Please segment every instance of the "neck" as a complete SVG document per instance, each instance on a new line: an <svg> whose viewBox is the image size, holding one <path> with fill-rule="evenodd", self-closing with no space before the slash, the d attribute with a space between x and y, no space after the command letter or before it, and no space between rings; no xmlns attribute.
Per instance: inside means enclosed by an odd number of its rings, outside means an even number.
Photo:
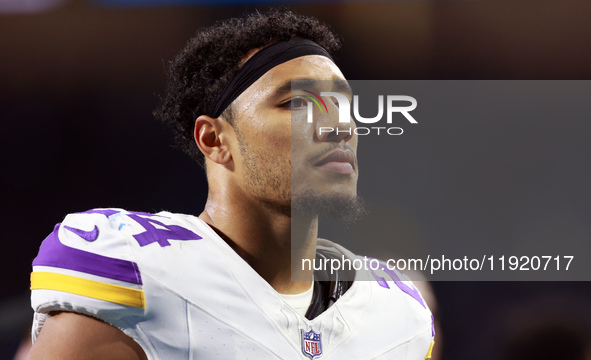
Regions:
<svg viewBox="0 0 591 360"><path fill-rule="evenodd" d="M224 240L264 279L278 292L284 294L294 294L304 292L310 288L313 277L313 271L301 269L302 259L315 259L318 225L318 217L296 216L253 201L247 201L230 196L227 192L220 192L214 193L210 192L205 208L199 217L215 229Z"/></svg>

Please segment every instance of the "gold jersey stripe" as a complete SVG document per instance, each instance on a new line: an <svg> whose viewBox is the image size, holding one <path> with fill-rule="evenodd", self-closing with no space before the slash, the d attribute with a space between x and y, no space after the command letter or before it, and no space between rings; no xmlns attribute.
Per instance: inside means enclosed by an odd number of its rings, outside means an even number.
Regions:
<svg viewBox="0 0 591 360"><path fill-rule="evenodd" d="M428 352L425 358L425 360L431 359L432 353L432 352L434 345L434 343L436 342L432 341L429 348Z"/></svg>
<svg viewBox="0 0 591 360"><path fill-rule="evenodd" d="M116 303L145 309L145 300L144 291L117 285L109 284L73 276L49 272L31 272L31 290L39 289L43 289L61 291Z"/></svg>

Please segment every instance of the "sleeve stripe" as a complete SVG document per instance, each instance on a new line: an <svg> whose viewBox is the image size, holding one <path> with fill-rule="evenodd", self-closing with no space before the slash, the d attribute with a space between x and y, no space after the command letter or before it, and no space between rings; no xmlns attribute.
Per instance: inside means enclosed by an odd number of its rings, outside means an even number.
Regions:
<svg viewBox="0 0 591 360"><path fill-rule="evenodd" d="M142 285L141 275L136 263L120 259L100 255L64 245L60 240L58 234L60 230L60 224L57 224L51 234L42 242L38 255L33 262L33 266L48 266L67 269L131 283Z"/></svg>
<svg viewBox="0 0 591 360"><path fill-rule="evenodd" d="M31 290L42 289L61 291L97 299L116 303L145 309L145 300L144 291L127 287L90 280L68 275L48 272L31 272Z"/></svg>
<svg viewBox="0 0 591 360"><path fill-rule="evenodd" d="M430 346L427 354L425 358L425 360L427 360L431 359L433 349L434 345L435 342L433 340L430 344Z"/></svg>

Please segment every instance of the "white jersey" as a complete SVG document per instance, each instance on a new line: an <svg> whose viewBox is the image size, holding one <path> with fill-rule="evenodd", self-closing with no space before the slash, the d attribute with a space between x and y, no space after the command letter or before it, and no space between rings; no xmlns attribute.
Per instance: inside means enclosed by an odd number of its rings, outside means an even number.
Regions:
<svg viewBox="0 0 591 360"><path fill-rule="evenodd" d="M375 272L375 281L355 281L346 293L332 306L311 321L295 310L262 278L206 223L194 216L164 212L153 214L131 212L119 209L96 209L68 215L43 242L33 264L31 279L32 303L36 318L33 330L34 336L41 330L45 313L58 310L75 312L96 317L120 329L140 345L150 360L203 359L335 359L425 359L430 351L434 334L431 314L423 299L410 281L401 281L397 272ZM327 240L319 240L318 252L343 254L352 259L355 255Z"/></svg>

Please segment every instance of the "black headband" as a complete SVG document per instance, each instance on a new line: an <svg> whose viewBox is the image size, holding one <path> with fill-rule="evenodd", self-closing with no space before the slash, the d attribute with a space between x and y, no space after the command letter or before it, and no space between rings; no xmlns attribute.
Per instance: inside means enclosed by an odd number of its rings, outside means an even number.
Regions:
<svg viewBox="0 0 591 360"><path fill-rule="evenodd" d="M268 71L278 65L292 59L308 55L320 55L332 59L328 52L322 47L316 43L310 40L298 37L293 37L289 40L276 43L266 47L256 53L247 61L244 64L238 72L224 87L221 92L217 102L210 116L216 118L244 91L257 80Z"/></svg>

